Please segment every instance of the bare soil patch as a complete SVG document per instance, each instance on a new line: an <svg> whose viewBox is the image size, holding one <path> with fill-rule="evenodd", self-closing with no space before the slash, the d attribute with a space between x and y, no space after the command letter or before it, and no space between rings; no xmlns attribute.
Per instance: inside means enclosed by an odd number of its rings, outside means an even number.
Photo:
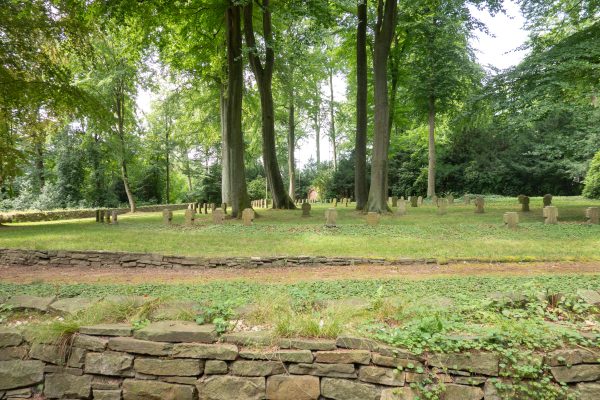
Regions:
<svg viewBox="0 0 600 400"><path fill-rule="evenodd" d="M516 263L451 263L446 265L424 264L389 266L375 265L286 267L246 269L240 268L217 268L197 270L188 269L172 270L157 268L130 269L124 268L56 267L0 266L0 281L19 283L45 282L62 283L129 283L133 284L146 283L202 283L227 280L247 280L274 283L291 283L303 281L351 279L423 279L444 277L489 275L500 276L559 274L600 274L600 262L538 262Z"/></svg>

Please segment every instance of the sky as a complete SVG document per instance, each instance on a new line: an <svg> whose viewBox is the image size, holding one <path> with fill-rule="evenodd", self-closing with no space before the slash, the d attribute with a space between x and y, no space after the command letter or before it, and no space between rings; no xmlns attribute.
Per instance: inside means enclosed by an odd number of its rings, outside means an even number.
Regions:
<svg viewBox="0 0 600 400"><path fill-rule="evenodd" d="M519 63L526 54L526 51L516 51L527 39L527 32L523 29L524 19L518 7L513 0L504 0L504 6L506 13L492 16L486 11L481 11L471 6L472 14L488 27L489 33L477 32L471 43L476 52L479 63L485 67L490 66L500 69L508 68ZM309 138L299 141L296 152L296 163L300 168L310 160L315 158L315 150L316 142L313 134ZM336 101L344 101L346 91L346 82L343 76L336 76L333 81L334 91L334 97ZM155 97L151 92L141 91L137 99L137 105L145 114L150 111L150 103ZM324 135L321 140L321 161L332 160L331 143ZM324 98L328 98L329 86L325 84L322 89Z"/></svg>

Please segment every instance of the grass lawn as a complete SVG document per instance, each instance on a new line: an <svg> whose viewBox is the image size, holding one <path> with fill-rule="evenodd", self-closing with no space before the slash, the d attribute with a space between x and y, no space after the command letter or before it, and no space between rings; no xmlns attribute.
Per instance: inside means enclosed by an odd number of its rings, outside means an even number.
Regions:
<svg viewBox="0 0 600 400"><path fill-rule="evenodd" d="M12 224L0 230L0 248L88 250L124 251L212 257L240 256L300 255L383 257L388 258L436 258L440 260L472 259L506 261L511 260L600 260L600 226L583 225L585 207L600 206L600 202L576 197L555 197L553 203L559 210L559 225L543 225L541 198L531 198L531 213L520 213L519 231L510 231L503 227L502 214L507 211L518 211L520 207L515 198L487 197L485 214L474 214L474 205L463 205L459 198L444 216L437 215L435 207L430 204L417 208L407 207L407 216L384 216L379 226L371 227L366 225L365 216L356 212L350 207L338 206L338 228L330 229L324 227L324 211L330 206L323 204L313 205L311 217L303 218L300 211L258 210L260 216L252 227L244 227L239 220L229 220L222 226L212 224L210 215L198 215L195 227L183 227L183 211L175 213L173 227L162 226L161 213L144 213L120 216L119 226L97 224L92 219Z"/></svg>
<svg viewBox="0 0 600 400"><path fill-rule="evenodd" d="M141 306L135 306L100 302L88 310L62 320L44 314L32 319L0 306L0 322L11 324L21 319L41 334L60 334L84 324L128 321L138 328L155 319L179 319L222 324L223 331L239 329L240 324L270 331L277 337L335 337L340 334L348 333L371 337L416 351L427 349L445 351L462 348L526 347L530 349L548 349L574 343L589 346L598 346L600 331L597 309L581 301L576 293L581 290L600 290L600 275L570 275L526 277L478 277L440 278L421 280L389 279L318 281L308 281L289 284L267 284L255 281L226 281L203 284L52 284L40 282L25 284L0 283L0 292L7 296L23 294L64 298L80 296L98 298L117 295L138 296L155 299ZM182 304L180 312L167 305L170 315L157 317L155 312L170 302ZM189 300L196 303L198 308L190 306Z"/></svg>

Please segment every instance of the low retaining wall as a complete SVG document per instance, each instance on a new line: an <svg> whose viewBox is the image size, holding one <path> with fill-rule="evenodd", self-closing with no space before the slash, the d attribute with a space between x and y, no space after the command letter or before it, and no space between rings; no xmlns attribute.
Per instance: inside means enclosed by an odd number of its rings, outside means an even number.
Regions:
<svg viewBox="0 0 600 400"><path fill-rule="evenodd" d="M423 263L435 263L436 259L397 259L391 260L378 258L302 256L244 257L214 258L171 256L156 254L89 251L45 251L13 249L0 249L0 265L45 266L67 267L71 266L84 267L105 267L142 268L149 267L202 269L200 268L233 267L245 268L295 266L303 265L324 266L351 265L368 264L391 265Z"/></svg>
<svg viewBox="0 0 600 400"><path fill-rule="evenodd" d="M514 366L505 365L498 355L485 352L418 355L369 340L345 336L336 340L306 339L280 339L273 347L271 338L259 332L228 334L218 339L213 326L182 322L164 321L151 324L135 332L128 325L103 325L83 327L65 345L31 344L16 330L0 329L0 399L31 398L41 399L162 400L259 400L263 399L284 400L394 400L422 398L441 398L445 400L490 400L524 398L550 399L549 390L564 385L562 390L581 400L600 399L600 365L597 355L585 349L560 350L528 357L532 379L517 382L507 377ZM514 387L530 387L529 395L520 396ZM423 397L423 391L437 392L440 397Z"/></svg>
<svg viewBox="0 0 600 400"><path fill-rule="evenodd" d="M81 210L67 210L51 211L29 212L0 213L0 221L8 223L23 222L34 222L60 220L78 219L87 218L95 218L96 214L96 209L83 209ZM155 205L141 206L136 208L136 212L158 212L167 209L174 211L186 209L189 204L172 204L168 205ZM117 210L118 214L129 213L129 208L110 208L110 210Z"/></svg>

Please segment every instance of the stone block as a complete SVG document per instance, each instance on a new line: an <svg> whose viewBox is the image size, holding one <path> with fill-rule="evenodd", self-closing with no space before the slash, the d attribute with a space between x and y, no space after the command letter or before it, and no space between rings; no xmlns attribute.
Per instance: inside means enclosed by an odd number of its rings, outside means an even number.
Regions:
<svg viewBox="0 0 600 400"><path fill-rule="evenodd" d="M93 390L93 399L96 400L121 400L121 392L120 388L115 390Z"/></svg>
<svg viewBox="0 0 600 400"><path fill-rule="evenodd" d="M336 350L336 342L332 340L322 339L303 339L299 338L297 339L290 339L290 347L292 348L304 350L322 350L320 351L329 350Z"/></svg>
<svg viewBox="0 0 600 400"><path fill-rule="evenodd" d="M503 221L505 225L508 229L517 229L519 221L519 216L517 212L505 212L503 215Z"/></svg>
<svg viewBox="0 0 600 400"><path fill-rule="evenodd" d="M238 350L237 346L230 344L212 344L190 343L181 343L173 345L172 356L178 358L195 358L206 359L229 360L235 360L238 355Z"/></svg>
<svg viewBox="0 0 600 400"><path fill-rule="evenodd" d="M596 306L600 306L600 292L593 290L587 290L581 289L577 291L577 295L584 301L588 304L591 305Z"/></svg>
<svg viewBox="0 0 600 400"><path fill-rule="evenodd" d="M364 382L372 383L389 386L404 386L405 380L405 374L395 369L378 367L376 366L362 366L359 370L358 379Z"/></svg>
<svg viewBox="0 0 600 400"><path fill-rule="evenodd" d="M134 362L134 370L137 372L149 375L164 376L197 376L202 374L203 368L203 362L196 359L167 359L145 358L136 358Z"/></svg>
<svg viewBox="0 0 600 400"><path fill-rule="evenodd" d="M123 379L113 377L97 375L93 375L92 382L92 389L107 390L115 390L120 389L121 384Z"/></svg>
<svg viewBox="0 0 600 400"><path fill-rule="evenodd" d="M60 365L64 364L66 356L66 349L59 346L35 343L31 347L30 354L30 358L44 361L50 363Z"/></svg>
<svg viewBox="0 0 600 400"><path fill-rule="evenodd" d="M221 338L223 342L228 343L234 344L242 346L269 346L273 344L273 337L271 333L267 331L260 331L254 332L250 331L248 332L240 332L224 334Z"/></svg>
<svg viewBox="0 0 600 400"><path fill-rule="evenodd" d="M367 215L366 219L367 225L371 226L375 226L379 224L380 220L380 214L376 212L368 212Z"/></svg>
<svg viewBox="0 0 600 400"><path fill-rule="evenodd" d="M298 364L291 364L288 369L288 373L296 375L310 375L327 377L348 378L356 378L357 376L354 365L352 364L326 364L314 363L310 364L306 363L302 363Z"/></svg>
<svg viewBox="0 0 600 400"><path fill-rule="evenodd" d="M81 311L88 309L98 301L98 299L82 297L76 297L70 298L60 299L54 302L50 305L49 310L63 315L75 314Z"/></svg>
<svg viewBox="0 0 600 400"><path fill-rule="evenodd" d="M71 399L85 399L89 398L91 391L91 385L92 377L89 375L76 376L71 374L60 373L46 375L44 387L44 395L51 400L55 398L60 399L66 398Z"/></svg>
<svg viewBox="0 0 600 400"><path fill-rule="evenodd" d="M284 350L268 351L252 350L242 349L239 354L241 358L253 360L269 360L294 363L313 363L313 353L309 350Z"/></svg>
<svg viewBox="0 0 600 400"><path fill-rule="evenodd" d="M369 351L365 350L338 350L336 351L322 351L316 352L315 357L315 362L320 363L345 364L361 364L368 365L371 359L371 355Z"/></svg>
<svg viewBox="0 0 600 400"><path fill-rule="evenodd" d="M380 400L381 396L381 389L374 385L363 383L359 383L354 381L342 379L322 378L321 381L321 395L329 399L336 400Z"/></svg>
<svg viewBox="0 0 600 400"><path fill-rule="evenodd" d="M558 224L558 209L554 206L548 206L543 208L543 217L545 218L544 223L547 224Z"/></svg>
<svg viewBox="0 0 600 400"><path fill-rule="evenodd" d="M133 379L126 379L123 383L123 400L195 400L196 396L195 389L193 386L177 384L173 384L159 381L153 381Z"/></svg>
<svg viewBox="0 0 600 400"><path fill-rule="evenodd" d="M261 400L265 399L266 389L266 385L265 378L261 377L246 377L226 376L227 375L218 376L214 375L200 379L197 384L199 400Z"/></svg>
<svg viewBox="0 0 600 400"><path fill-rule="evenodd" d="M170 354L172 347L171 343L149 341L136 339L128 337L117 337L109 339L108 348L115 351L139 354L161 356L165 356Z"/></svg>
<svg viewBox="0 0 600 400"><path fill-rule="evenodd" d="M576 390L580 395L576 398L579 400L596 400L600 399L600 383L580 383L576 385Z"/></svg>
<svg viewBox="0 0 600 400"><path fill-rule="evenodd" d="M133 356L123 353L111 352L107 352L101 353L86 353L85 368L84 370L86 374L93 374L113 376L133 376L132 365L133 367Z"/></svg>
<svg viewBox="0 0 600 400"><path fill-rule="evenodd" d="M134 337L138 339L154 341L173 342L189 342L212 343L216 342L217 336L214 325L199 325L193 322L181 321L158 321L150 324L144 328L135 332Z"/></svg>
<svg viewBox="0 0 600 400"><path fill-rule="evenodd" d="M84 326L80 327L79 332L82 334L97 336L131 336L133 329L130 324L119 323L117 324L101 324L90 326Z"/></svg>
<svg viewBox="0 0 600 400"><path fill-rule="evenodd" d="M247 208L243 210L242 215L242 219L244 226L251 226L255 217L255 213L253 209L251 208Z"/></svg>
<svg viewBox="0 0 600 400"><path fill-rule="evenodd" d="M228 366L225 361L217 360L206 360L204 368L204 375L220 375L228 373Z"/></svg>
<svg viewBox="0 0 600 400"><path fill-rule="evenodd" d="M224 212L222 209L218 208L217 208L213 210L212 215L212 219L214 224L223 224L224 220Z"/></svg>
<svg viewBox="0 0 600 400"><path fill-rule="evenodd" d="M481 352L475 352L471 353L434 354L429 357L429 363L431 366L469 372L479 374L490 376L497 376L499 372L499 359L497 355L491 353Z"/></svg>
<svg viewBox="0 0 600 400"><path fill-rule="evenodd" d="M319 378L314 376L300 376L277 375L267 378L266 387L266 398L270 400L288 400L292 399L297 400L315 400L319 399L320 393L320 385Z"/></svg>
<svg viewBox="0 0 600 400"><path fill-rule="evenodd" d="M109 340L102 338L93 336L78 334L73 338L73 347L76 347L98 352L104 351L106 348Z"/></svg>
<svg viewBox="0 0 600 400"><path fill-rule="evenodd" d="M375 341L371 339L364 338L346 335L339 335L336 341L336 346L342 348L361 350L375 351L379 348L379 344Z"/></svg>
<svg viewBox="0 0 600 400"><path fill-rule="evenodd" d="M400 356L384 356L377 353L372 353L372 360L373 364L381 366L396 368L409 369L413 369L419 367L423 367L423 364L418 361Z"/></svg>
<svg viewBox="0 0 600 400"><path fill-rule="evenodd" d="M231 373L234 375L252 377L267 376L281 374L285 372L285 368L283 362L273 361L258 361L240 360L232 363L231 368Z"/></svg>
<svg viewBox="0 0 600 400"><path fill-rule="evenodd" d="M7 328L3 327L4 328L0 328L0 348L10 347L17 346L21 344L23 340L23 336L16 330L11 328Z"/></svg>
<svg viewBox="0 0 600 400"><path fill-rule="evenodd" d="M474 386L468 386L453 384L445 384L445 390L443 396L444 400L480 400L484 398L484 393L482 389L478 387Z"/></svg>
<svg viewBox="0 0 600 400"><path fill-rule="evenodd" d="M85 361L86 350L81 348L71 347L69 350L67 365L68 367L79 368L83 368Z"/></svg>
<svg viewBox="0 0 600 400"><path fill-rule="evenodd" d="M12 360L23 359L27 358L29 351L29 347L24 345L25 346L5 347L0 349L0 361L7 361Z"/></svg>
<svg viewBox="0 0 600 400"><path fill-rule="evenodd" d="M551 367L551 372L555 380L562 383L585 382L600 380L600 364L578 364L580 365Z"/></svg>
<svg viewBox="0 0 600 400"><path fill-rule="evenodd" d="M41 297L25 295L17 295L19 296L14 296L7 300L5 303L13 307L11 308L16 311L25 310L33 310L43 312L48 312L50 305L57 299L54 297Z"/></svg>
<svg viewBox="0 0 600 400"><path fill-rule="evenodd" d="M577 348L573 349L561 349L550 352L546 355L545 362L551 366L567 366L585 363L598 363L598 355L594 351L583 348Z"/></svg>
<svg viewBox="0 0 600 400"><path fill-rule="evenodd" d="M44 378L44 364L42 361L34 360L12 360L8 361L0 361L0 390L7 390L35 385L42 382Z"/></svg>
<svg viewBox="0 0 600 400"><path fill-rule="evenodd" d="M419 400L421 397L416 390L408 387L399 387L391 389L383 389L381 395L381 400Z"/></svg>

